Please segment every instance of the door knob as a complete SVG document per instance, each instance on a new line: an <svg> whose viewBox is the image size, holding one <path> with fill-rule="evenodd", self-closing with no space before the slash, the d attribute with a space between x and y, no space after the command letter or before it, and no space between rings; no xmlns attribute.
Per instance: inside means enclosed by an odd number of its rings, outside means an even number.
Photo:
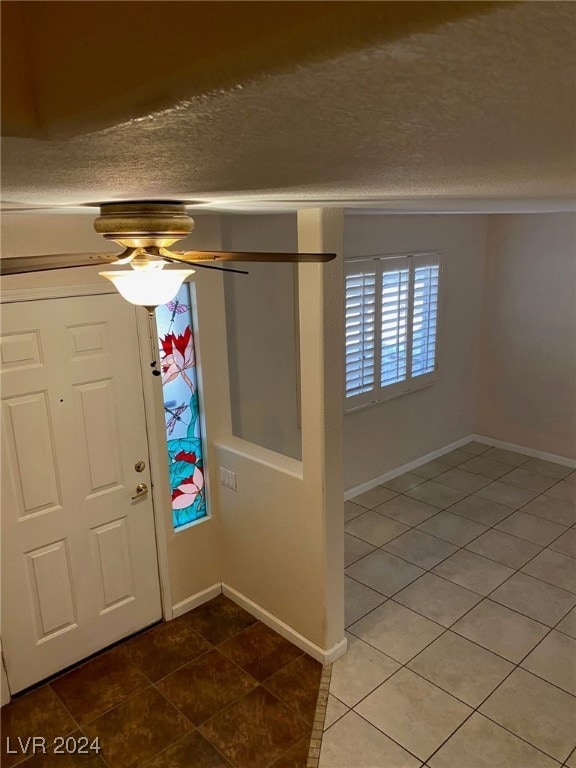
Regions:
<svg viewBox="0 0 576 768"><path fill-rule="evenodd" d="M133 501L134 500L140 498L144 496L148 493L148 487L146 483L139 483L136 487L136 494L131 497Z"/></svg>

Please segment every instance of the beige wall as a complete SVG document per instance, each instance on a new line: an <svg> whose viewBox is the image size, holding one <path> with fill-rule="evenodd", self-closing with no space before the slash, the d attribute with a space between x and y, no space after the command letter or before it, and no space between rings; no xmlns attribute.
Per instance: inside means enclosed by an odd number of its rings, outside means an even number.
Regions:
<svg viewBox="0 0 576 768"><path fill-rule="evenodd" d="M483 272L487 222L485 216L453 215L347 215L345 222L345 257L365 255L437 250L442 252L441 304L438 335L439 368L437 381L431 386L346 415L344 420L345 452L344 487L348 489L372 480L398 467L474 432L478 348Z"/></svg>
<svg viewBox="0 0 576 768"><path fill-rule="evenodd" d="M249 276L229 275L225 276L225 288L233 435L293 458L300 459L302 450L297 397L297 337L294 268L292 264L265 264L248 263L235 265L249 271ZM222 240L224 248L232 250L284 251L293 252L297 250L297 227L295 215L273 215L251 216L234 215L222 217Z"/></svg>
<svg viewBox="0 0 576 768"><path fill-rule="evenodd" d="M384 473L474 432L477 362L487 217L482 216L348 215L344 218L345 256L438 249L442 251L444 265L442 314L440 328L440 378L432 387L344 416L345 448L344 487L349 488L370 481ZM273 267L247 265L251 278L226 277L226 297L233 427L235 435L297 459L300 455L300 432L297 427L294 355L292 278ZM223 245L228 248L249 248L285 250L295 249L296 221L293 215L223 216Z"/></svg>
<svg viewBox="0 0 576 768"><path fill-rule="evenodd" d="M1 232L1 258L42 254L88 252L119 252L119 247L105 240L94 232L92 224L96 214L93 210L91 214L3 214ZM105 279L98 276L103 267L85 267L74 269L57 270L50 272L11 276L1 276L1 290L42 288L65 285L101 284Z"/></svg>
<svg viewBox="0 0 576 768"><path fill-rule="evenodd" d="M569 458L576 458L576 215L567 213L554 214L504 215L490 217L487 248L476 431L483 435L529 448Z"/></svg>
<svg viewBox="0 0 576 768"><path fill-rule="evenodd" d="M233 437L217 444L219 464L237 472L237 492L219 486L219 507L222 525L222 562L224 583L274 615L318 648L328 650L343 643L343 510L342 465L342 313L343 293L342 258L327 265L301 265L299 271L302 414L302 462ZM327 250L342 254L342 225L340 211L323 212L307 210L300 217L300 246L302 250ZM258 219L250 219L255 226L252 247L263 245L256 235L261 225ZM262 322L282 321L279 316L262 316Z"/></svg>

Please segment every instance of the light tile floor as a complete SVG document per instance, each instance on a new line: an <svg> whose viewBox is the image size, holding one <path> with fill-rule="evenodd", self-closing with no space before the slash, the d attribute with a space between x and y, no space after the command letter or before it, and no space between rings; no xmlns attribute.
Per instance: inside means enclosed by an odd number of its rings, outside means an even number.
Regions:
<svg viewBox="0 0 576 768"><path fill-rule="evenodd" d="M350 651L334 664L319 768L576 768L576 473L567 467L474 442L346 502L346 620Z"/></svg>

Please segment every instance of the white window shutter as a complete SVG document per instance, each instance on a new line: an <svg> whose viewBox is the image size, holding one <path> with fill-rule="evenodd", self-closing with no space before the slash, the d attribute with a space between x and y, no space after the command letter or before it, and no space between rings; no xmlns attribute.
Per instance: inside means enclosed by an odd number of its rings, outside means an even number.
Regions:
<svg viewBox="0 0 576 768"><path fill-rule="evenodd" d="M375 337L376 275L374 271L358 272L346 275L345 316L345 360L346 396L349 397L373 390L375 382Z"/></svg>
<svg viewBox="0 0 576 768"><path fill-rule="evenodd" d="M417 266L414 273L412 328L412 361L411 376L415 377L430 373L435 370L436 353L436 333L438 317L438 287L439 269L438 265Z"/></svg>
<svg viewBox="0 0 576 768"><path fill-rule="evenodd" d="M406 267L401 269L384 270L382 274L381 319L381 377L380 386L384 387L406 379L409 291L409 271Z"/></svg>

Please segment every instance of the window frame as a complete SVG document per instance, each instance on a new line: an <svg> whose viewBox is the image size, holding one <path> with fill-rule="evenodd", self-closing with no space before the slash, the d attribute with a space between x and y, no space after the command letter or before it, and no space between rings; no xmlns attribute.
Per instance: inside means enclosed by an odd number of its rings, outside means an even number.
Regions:
<svg viewBox="0 0 576 768"><path fill-rule="evenodd" d="M375 318L374 383L371 390L348 396L345 383L344 401L346 413L373 405L431 386L437 380L439 367L438 341L440 336L443 271L440 251L426 251L425 252L395 253L352 257L345 259L345 278L351 274L358 274L359 266L363 267L360 271L375 273L376 292L375 301ZM387 385L381 386L382 280L383 273L394 266L408 269L408 294L406 336L407 353L406 366L406 376L403 380ZM414 285L416 268L426 266L438 266L438 279L437 312L435 336L434 370L428 373L412 377L413 312L414 308ZM346 348L344 354L346 369Z"/></svg>

